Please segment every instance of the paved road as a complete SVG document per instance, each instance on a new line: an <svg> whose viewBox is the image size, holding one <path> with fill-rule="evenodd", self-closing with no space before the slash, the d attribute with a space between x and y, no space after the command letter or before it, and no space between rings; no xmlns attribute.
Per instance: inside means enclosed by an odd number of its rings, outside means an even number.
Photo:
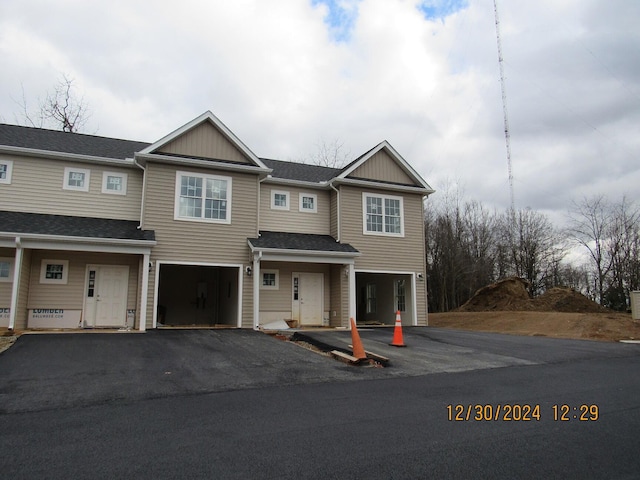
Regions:
<svg viewBox="0 0 640 480"><path fill-rule="evenodd" d="M406 330L404 352L436 351L443 365L447 363L446 349L457 353L453 357L479 358L478 367L423 374L404 373L399 358L391 369L350 367L257 333L237 331L153 332L143 335L67 335L23 337L0 358L0 447L3 452L0 469L4 478L527 478L640 478L640 346L468 333L426 328ZM493 405L540 404L540 421L448 421L447 405ZM598 405L598 420L586 421L553 421L553 404ZM360 332L364 342L383 343L385 331Z"/></svg>

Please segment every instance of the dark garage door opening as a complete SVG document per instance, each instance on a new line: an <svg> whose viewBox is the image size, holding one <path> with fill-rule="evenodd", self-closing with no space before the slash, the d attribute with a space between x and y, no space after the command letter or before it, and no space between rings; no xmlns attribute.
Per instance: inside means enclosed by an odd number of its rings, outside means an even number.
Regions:
<svg viewBox="0 0 640 480"><path fill-rule="evenodd" d="M239 268L233 267L167 264L161 264L159 276L157 322L158 327L167 326L238 326L238 306L239 302L238 279Z"/></svg>

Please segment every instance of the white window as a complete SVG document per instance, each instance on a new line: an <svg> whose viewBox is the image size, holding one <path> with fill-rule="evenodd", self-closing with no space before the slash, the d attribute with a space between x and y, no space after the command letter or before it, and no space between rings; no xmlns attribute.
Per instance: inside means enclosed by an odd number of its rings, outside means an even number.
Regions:
<svg viewBox="0 0 640 480"><path fill-rule="evenodd" d="M88 192L89 191L90 171L91 170L71 167L66 167L64 171L64 178L63 189Z"/></svg>
<svg viewBox="0 0 640 480"><path fill-rule="evenodd" d="M271 208L274 209L285 210L289 210L290 201L290 195L288 191L283 191L271 190Z"/></svg>
<svg viewBox="0 0 640 480"><path fill-rule="evenodd" d="M103 175L102 189L102 193L122 195L126 195L127 187L127 181L128 175L124 173L104 172Z"/></svg>
<svg viewBox="0 0 640 480"><path fill-rule="evenodd" d="M44 259L41 264L40 283L50 283L67 284L68 272L69 264L68 260L50 260Z"/></svg>
<svg viewBox="0 0 640 480"><path fill-rule="evenodd" d="M363 233L368 234L398 236L404 236L403 205L403 198L394 196L378 195L363 193L363 212L364 216L363 223Z"/></svg>
<svg viewBox="0 0 640 480"><path fill-rule="evenodd" d="M13 278L13 258L7 257L0 257L0 282L12 282Z"/></svg>
<svg viewBox="0 0 640 480"><path fill-rule="evenodd" d="M191 220L229 224L231 221L231 191L232 181L230 177L183 172L177 172L176 179L176 194L174 219Z"/></svg>
<svg viewBox="0 0 640 480"><path fill-rule="evenodd" d="M300 193L299 200L299 211L313 213L317 213L317 194Z"/></svg>
<svg viewBox="0 0 640 480"><path fill-rule="evenodd" d="M0 160L0 184L11 184L12 172L13 162L9 160Z"/></svg>
<svg viewBox="0 0 640 480"><path fill-rule="evenodd" d="M261 284L261 289L270 290L279 290L279 270L268 270L264 269L266 270L261 270L261 275L262 279Z"/></svg>
<svg viewBox="0 0 640 480"><path fill-rule="evenodd" d="M394 280L394 294L395 306L394 310L404 312L406 311L406 283L404 279Z"/></svg>

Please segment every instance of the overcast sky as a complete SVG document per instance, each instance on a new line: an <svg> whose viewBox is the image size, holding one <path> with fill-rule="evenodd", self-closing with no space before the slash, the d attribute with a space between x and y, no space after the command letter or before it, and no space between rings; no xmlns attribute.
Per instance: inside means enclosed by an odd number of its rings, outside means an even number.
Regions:
<svg viewBox="0 0 640 480"><path fill-rule="evenodd" d="M67 0L1 0L0 5L0 122L24 123L19 108L23 90L29 106L34 108L65 72L71 78L93 113L84 131L100 135L153 142L209 109L260 157L299 161L309 157L321 142L340 141L353 159L385 139L440 193L457 183L466 197L500 209L509 207L510 197L493 0L211 0L207 1ZM498 0L509 122L516 208L531 207L555 218L583 195L604 194L618 200L623 193L638 201L640 188L640 2L635 0Z"/></svg>

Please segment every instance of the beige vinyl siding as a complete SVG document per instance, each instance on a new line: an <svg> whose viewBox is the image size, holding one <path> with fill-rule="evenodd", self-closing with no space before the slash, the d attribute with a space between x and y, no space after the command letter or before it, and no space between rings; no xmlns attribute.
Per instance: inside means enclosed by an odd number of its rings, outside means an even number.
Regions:
<svg viewBox="0 0 640 480"><path fill-rule="evenodd" d="M147 174L144 219L145 230L154 230L158 244L153 248L151 258L155 266L155 261L180 262L195 262L217 264L237 264L250 265L251 261L247 238L255 238L257 234L258 175L197 168L186 168L149 162L147 166ZM181 220L174 220L176 174L178 170L200 174L219 175L232 177L231 194L231 224L226 224ZM243 279L243 327L252 328L252 278L245 275ZM153 307L152 294L155 290L156 271L149 277L149 286L150 298L147 309L147 326L151 327L153 318Z"/></svg>
<svg viewBox="0 0 640 480"><path fill-rule="evenodd" d="M389 156L387 152L383 149L376 153L363 164L353 171L349 176L350 177L370 179L409 185L416 185L415 181Z"/></svg>
<svg viewBox="0 0 640 480"><path fill-rule="evenodd" d="M348 279L344 274L344 265L331 265L331 271L330 314L330 326L334 327L345 326L349 326L348 310L349 312L349 286Z"/></svg>
<svg viewBox="0 0 640 480"><path fill-rule="evenodd" d="M356 258L356 270L365 270L397 272L411 272L422 273L426 279L426 260L424 254L423 200L420 194L404 194L342 186L341 190L341 241L350 244L360 251L362 255ZM378 235L363 235L363 217L362 196L363 192L375 194L403 196L404 218L404 237ZM425 281L418 281L416 285L417 297L417 312L419 324L424 324L426 320L426 298L424 286Z"/></svg>
<svg viewBox="0 0 640 480"><path fill-rule="evenodd" d="M215 126L208 122L204 123L191 130L172 141L157 151L160 153L167 153L190 157L205 158L224 160L240 163L250 164L254 163L222 134L218 130Z"/></svg>
<svg viewBox="0 0 640 480"><path fill-rule="evenodd" d="M140 202L142 187L142 170L135 168L125 168L113 166L25 157L5 156L1 157L13 160L12 182L8 185L0 184L0 204L4 210L24 212L132 220L138 220L140 216ZM71 167L90 170L90 183L88 192L63 190L64 172L66 167ZM119 195L102 193L103 171L127 174L127 195Z"/></svg>
<svg viewBox="0 0 640 480"><path fill-rule="evenodd" d="M28 309L41 308L57 308L73 310L82 310L84 302L87 265L125 265L129 266L127 309L136 309L139 258L134 255L122 255L102 253L34 250L32 254L29 289ZM55 260L69 260L69 267L67 284L40 284L40 277L42 259Z"/></svg>
<svg viewBox="0 0 640 480"><path fill-rule="evenodd" d="M339 237L338 218L338 200L339 196L335 191L331 190L330 195L330 235L337 239L338 241L342 241Z"/></svg>
<svg viewBox="0 0 640 480"><path fill-rule="evenodd" d="M292 275L294 272L299 273L324 273L324 310L328 311L331 303L330 288L331 271L329 264L321 264L277 262L261 262L261 271L266 270L279 270L279 290L260 289L260 312L279 311L286 311L291 312L292 306Z"/></svg>
<svg viewBox="0 0 640 480"><path fill-rule="evenodd" d="M0 308L10 308L13 284L17 280L14 278L13 282L0 282ZM15 249L5 248L0 248L0 258L6 258L11 259L12 268L15 268Z"/></svg>
<svg viewBox="0 0 640 480"><path fill-rule="evenodd" d="M260 230L296 233L304 233L324 235L330 234L330 195L328 191L306 189L302 188L271 184L264 182L260 186L261 191L260 198ZM273 190L280 192L284 191L289 192L289 210L271 209L271 196ZM313 213L299 210L300 194L311 194L317 196L317 212Z"/></svg>

